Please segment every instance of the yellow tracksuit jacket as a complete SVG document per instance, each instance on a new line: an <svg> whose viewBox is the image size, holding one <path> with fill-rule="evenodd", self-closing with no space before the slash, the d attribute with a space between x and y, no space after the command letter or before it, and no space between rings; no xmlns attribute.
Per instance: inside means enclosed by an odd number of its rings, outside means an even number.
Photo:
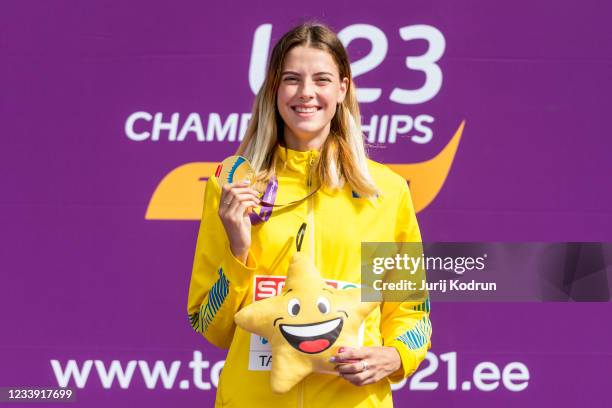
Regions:
<svg viewBox="0 0 612 408"><path fill-rule="evenodd" d="M213 175L206 184L203 212L197 242L188 299L188 313L192 327L214 345L229 350L219 383L215 407L393 407L389 380L398 382L414 372L430 347L431 325L429 318L429 299L422 303L383 302L366 320L363 341L364 346L394 346L401 356L402 368L387 379L360 388L337 376L313 373L286 394L273 394L269 382L271 352L266 340L236 327L233 317L238 310L251 302L280 293L289 261L295 250L295 235L303 221L308 224L301 251L311 254L322 277L342 288L360 282L360 258L361 242L421 242L420 233L406 180L381 164L368 160L369 171L381 194L373 201L356 196L347 184L342 190L332 191L324 187L298 205L273 211L269 220L252 227L252 244L245 264L232 256L228 239L218 214L220 187ZM276 174L278 181L277 203L287 203L305 197L310 191L306 177L320 155L318 151L301 152L277 147L276 153L280 159Z"/></svg>

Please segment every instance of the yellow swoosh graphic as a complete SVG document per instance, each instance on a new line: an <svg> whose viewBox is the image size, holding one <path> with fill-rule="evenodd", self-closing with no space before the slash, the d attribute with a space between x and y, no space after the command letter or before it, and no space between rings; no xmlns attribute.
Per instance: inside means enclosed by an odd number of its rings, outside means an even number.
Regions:
<svg viewBox="0 0 612 408"><path fill-rule="evenodd" d="M215 172L219 163L203 162L195 162L182 165L172 170L160 181L151 198L144 219L157 220L201 220L205 185L207 178ZM408 164L386 164L393 170L409 181L415 211L419 212L428 206L435 198L441 189L447 177L454 159L465 124L463 120L454 135L446 146L433 158L423 162Z"/></svg>
<svg viewBox="0 0 612 408"><path fill-rule="evenodd" d="M460 124L454 135L444 148L432 159L422 162L410 164L392 164L386 163L391 169L409 181L410 189L414 207L416 212L423 210L433 201L440 191L447 177L454 159L463 131L465 124L465 119Z"/></svg>

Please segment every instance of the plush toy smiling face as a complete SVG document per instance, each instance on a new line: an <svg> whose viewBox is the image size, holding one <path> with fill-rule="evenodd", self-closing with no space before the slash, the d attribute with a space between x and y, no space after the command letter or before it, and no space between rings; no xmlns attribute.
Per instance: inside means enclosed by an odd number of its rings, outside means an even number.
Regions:
<svg viewBox="0 0 612 408"><path fill-rule="evenodd" d="M333 372L333 366L328 360L339 346L358 346L358 333L359 327L367 315L378 306L377 302L360 303L360 288L338 290L326 284L317 271L310 257L301 253L296 253L292 258L283 292L279 295L255 302L245 307L236 314L234 320L239 327L268 339L272 348L272 361L271 384L273 391L282 393L288 391L311 372Z"/></svg>
<svg viewBox="0 0 612 408"><path fill-rule="evenodd" d="M343 313L348 319L348 313L343 310L338 310L337 313L331 313L331 304L329 296L322 295L318 296L314 302L309 298L307 304L303 305L299 298L291 296L291 289L284 294L289 298L287 308L288 322L293 321L291 318L298 321L309 317L313 317L314 322L297 324L283 323L279 325L280 331L283 336L290 345L299 351L310 354L315 354L326 350L334 344L340 335L344 323L342 315L334 318L330 318L332 314ZM333 295L333 292L327 288L321 288L321 292L328 292ZM274 320L274 325L280 320L286 318L280 317ZM327 320L322 321L319 319L325 319L327 316ZM304 317L307 313L308 317Z"/></svg>

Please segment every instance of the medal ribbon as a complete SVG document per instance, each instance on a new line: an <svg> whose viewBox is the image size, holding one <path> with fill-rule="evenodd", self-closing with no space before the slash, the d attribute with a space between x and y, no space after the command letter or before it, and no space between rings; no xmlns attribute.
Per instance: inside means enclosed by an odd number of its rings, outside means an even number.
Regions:
<svg viewBox="0 0 612 408"><path fill-rule="evenodd" d="M275 204L278 188L278 182L276 177L272 176L269 181L260 202L261 209L258 215L256 212L249 213L249 217L252 225L256 225L261 223L267 221L272 213L273 208L282 208L297 204L310 197L318 191L319 187L314 190L304 197L298 200L293 201L286 204Z"/></svg>

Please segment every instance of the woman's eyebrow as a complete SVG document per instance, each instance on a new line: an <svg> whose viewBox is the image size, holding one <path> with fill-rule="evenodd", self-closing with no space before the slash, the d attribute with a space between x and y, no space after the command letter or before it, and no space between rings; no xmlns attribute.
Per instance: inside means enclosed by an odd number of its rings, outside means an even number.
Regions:
<svg viewBox="0 0 612 408"><path fill-rule="evenodd" d="M296 72L292 71L284 71L280 74L283 75L290 74L300 76L300 74ZM333 74L329 72L323 71L313 74L316 76L317 75L322 75L326 74L332 76L333 76Z"/></svg>

